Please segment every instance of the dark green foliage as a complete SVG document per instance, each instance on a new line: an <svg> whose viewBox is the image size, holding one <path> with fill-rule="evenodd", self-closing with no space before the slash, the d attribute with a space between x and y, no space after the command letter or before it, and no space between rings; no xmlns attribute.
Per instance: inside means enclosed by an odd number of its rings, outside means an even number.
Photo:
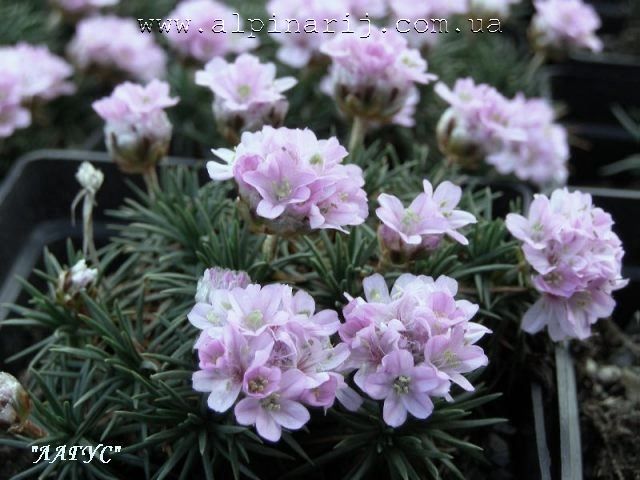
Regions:
<svg viewBox="0 0 640 480"><path fill-rule="evenodd" d="M47 474L51 478L149 479L244 478L366 479L371 478L415 479L466 478L461 466L483 461L482 450L474 444L473 430L499 421L489 407L497 397L495 385L522 366L529 349L516 327L529 299L520 252L493 211L498 193L474 186L474 181L440 159L433 134L444 105L427 85L423 90L414 130L387 126L370 135L368 147L352 151L348 160L364 168L371 220L346 235L329 231L280 240L254 231L238 205L232 183L203 183L192 168L164 169L158 190L151 195L132 186L132 195L113 215L117 235L101 250L98 286L67 301L60 295L58 277L81 257L70 244L66 260L44 254L44 290L25 283L30 304L12 306L13 316L6 324L40 331L43 339L21 354L32 358L27 384L34 400L33 420L48 433L37 444L66 445L121 445L126 448L108 464L71 462L35 465L16 478L28 479ZM211 265L247 271L257 283L284 282L308 291L320 307L340 309L346 302L344 294L361 295L363 277L380 270L390 282L405 271L433 276L448 275L460 282L460 295L480 304L478 319L496 332L483 343L492 364L478 379L487 385L473 394L456 395L454 403L439 402L428 422L411 421L395 431L382 423L379 404L368 400L356 415L337 408L325 413L316 410L305 430L286 434L278 445L266 443L250 429L235 425L232 414L216 415L207 408L206 396L191 390L191 375L197 364L192 351L197 332L186 319L200 274ZM383 261L376 236L375 199L380 192L392 193L407 201L422 190L422 178L429 178L434 185L445 179L468 185L462 207L474 213L480 222L467 230L470 248L446 242L435 253L402 266ZM428 54L431 69L450 85L458 76L473 76L477 81L491 83L510 96L520 89L531 95L539 92L538 78L530 75L526 46L514 42L508 33L477 38L466 34L446 36L441 46ZM0 143L0 174L18 155L37 147L100 146L101 125L90 106L91 101L110 92L114 84L77 74L78 94L53 101L36 117L33 126ZM211 147L225 146L210 112L211 93L192 82L196 67L171 57L168 78L181 103L168 111L175 126L172 155L206 158ZM348 124L318 87L326 66L316 65L300 73L279 65L281 75L299 75L299 83L288 95L291 104L286 126L312 128L320 139L336 133L346 143ZM60 55L74 28L53 20L44 0L0 1L0 15L11 28L0 31L0 43L9 44L19 40L46 44ZM175 5L175 1L122 1L117 13L138 18L163 16ZM263 2L227 2L247 16L264 16ZM273 59L274 41L265 36L257 55ZM27 447L31 439L0 437L0 444Z"/></svg>
<svg viewBox="0 0 640 480"><path fill-rule="evenodd" d="M344 293L361 294L361 279L378 268L379 252L374 223L354 228L349 236L322 231L293 240L280 239L270 263L263 249L264 235L252 233L238 210L231 185L209 182L201 186L196 172L182 167L163 170L160 190L151 195L133 188L133 197L112 215L120 222L117 236L100 252L102 276L97 287L63 302L57 289L60 273L79 258L71 246L64 264L47 253L41 275L50 285L43 292L24 284L32 297L29 307L13 306L15 317L5 323L40 329L49 336L24 354L34 355L29 372L31 393L35 401L33 419L49 433L38 444L122 445L125 449L108 464L69 462L36 465L21 478L46 471L53 478L265 478L333 478L336 467L345 478L372 478L373 472L386 472L382 478L465 478L456 465L459 458L482 460L482 450L468 441L473 428L494 424L497 420L471 414L471 410L495 398L496 394L463 394L452 403L439 402L428 422L411 421L398 430L389 429L380 419L379 405L369 400L356 415L336 408L326 415L316 411L305 430L285 435L278 445L265 444L252 430L234 425L233 414L216 415L206 407L206 397L191 389L191 376L196 364L192 349L197 332L185 319L192 305L196 281L204 268L212 265L247 270L257 282L283 281L308 290L321 307L340 308L345 302ZM453 276L460 282L462 295L482 304L480 318L492 328L512 330L523 307L517 248L508 238L502 221L491 219L494 195L487 189L470 190L462 201L481 221L470 231L471 249L448 243L431 256L404 267L386 269L390 280L406 268L416 273ZM393 151L373 148L355 154L354 161L369 164L377 175L369 177L369 191L404 189L405 196L415 195L421 187L410 169L385 169L382 165L395 163ZM509 356L491 366L492 370L508 370ZM416 163L427 161L424 154ZM15 445L15 440L0 440Z"/></svg>

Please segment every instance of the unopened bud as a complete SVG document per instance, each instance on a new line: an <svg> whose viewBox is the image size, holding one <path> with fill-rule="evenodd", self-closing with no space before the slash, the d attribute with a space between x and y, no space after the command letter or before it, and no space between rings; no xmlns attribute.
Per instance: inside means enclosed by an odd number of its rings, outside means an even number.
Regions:
<svg viewBox="0 0 640 480"><path fill-rule="evenodd" d="M7 430L13 427L17 427L26 421L30 413L31 407L29 396L20 383L15 377L5 372L0 372L0 430Z"/></svg>

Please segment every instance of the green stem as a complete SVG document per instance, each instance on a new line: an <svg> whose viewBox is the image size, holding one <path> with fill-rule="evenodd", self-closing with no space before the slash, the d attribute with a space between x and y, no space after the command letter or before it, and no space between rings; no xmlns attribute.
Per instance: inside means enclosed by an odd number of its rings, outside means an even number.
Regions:
<svg viewBox="0 0 640 480"><path fill-rule="evenodd" d="M363 145L366 132L367 128L366 122L363 118L356 116L353 120L349 143L349 152L352 153L359 147Z"/></svg>
<svg viewBox="0 0 640 480"><path fill-rule="evenodd" d="M532 82L536 74L542 66L546 61L546 55L538 50L532 58L528 66L526 73L525 79L525 83L528 84Z"/></svg>
<svg viewBox="0 0 640 480"><path fill-rule="evenodd" d="M94 240L93 219L94 193L87 193L84 198L83 205L83 254L86 258L90 258L96 267L99 265L99 260Z"/></svg>
<svg viewBox="0 0 640 480"><path fill-rule="evenodd" d="M268 264L274 261L277 255L277 252L279 241L278 235L274 234L268 234L264 242L262 247L262 251Z"/></svg>
<svg viewBox="0 0 640 480"><path fill-rule="evenodd" d="M152 166L143 173L143 178L145 182L149 195L152 199L155 198L155 192L160 189L159 184L157 173L155 166Z"/></svg>

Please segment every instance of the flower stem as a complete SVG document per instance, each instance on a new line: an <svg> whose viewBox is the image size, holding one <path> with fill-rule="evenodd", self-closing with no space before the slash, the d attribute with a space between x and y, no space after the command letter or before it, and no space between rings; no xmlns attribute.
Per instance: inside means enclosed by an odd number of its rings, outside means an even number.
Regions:
<svg viewBox="0 0 640 480"><path fill-rule="evenodd" d="M95 202L93 194L90 193L85 195L83 203L83 254L85 258L89 257L96 266L99 264L99 260L94 240L93 217L93 207Z"/></svg>
<svg viewBox="0 0 640 480"><path fill-rule="evenodd" d="M277 255L277 252L279 240L278 235L274 234L268 234L264 242L262 247L262 251L265 256L266 260L269 264L274 261Z"/></svg>
<svg viewBox="0 0 640 480"><path fill-rule="evenodd" d="M156 168L154 165L146 170L143 174L143 178L145 182L149 195L153 200L155 197L155 193L159 188L159 183Z"/></svg>
<svg viewBox="0 0 640 480"><path fill-rule="evenodd" d="M362 118L356 115L353 119L349 143L349 152L353 153L354 150L363 145L366 132L367 128L366 121Z"/></svg>
<svg viewBox="0 0 640 480"><path fill-rule="evenodd" d="M534 77L539 70L546 61L546 55L539 51L534 54L527 68L525 79L525 83L529 84L533 81Z"/></svg>

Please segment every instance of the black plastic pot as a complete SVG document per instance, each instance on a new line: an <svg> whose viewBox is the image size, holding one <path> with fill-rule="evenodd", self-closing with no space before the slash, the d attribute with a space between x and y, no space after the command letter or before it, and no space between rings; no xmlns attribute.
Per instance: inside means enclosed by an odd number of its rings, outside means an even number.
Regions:
<svg viewBox="0 0 640 480"><path fill-rule="evenodd" d="M600 56L575 54L568 62L548 67L547 71L551 95L554 100L562 103L566 106L567 112L566 121L572 123L620 125L611 110L614 105L621 105L625 107L640 106L640 59L631 56L619 55L604 55Z"/></svg>
<svg viewBox="0 0 640 480"><path fill-rule="evenodd" d="M596 10L602 21L602 25L598 32L600 34L614 34L620 32L627 23L632 10L631 5L631 0L587 0L587 3L591 4Z"/></svg>
<svg viewBox="0 0 640 480"><path fill-rule="evenodd" d="M33 152L18 160L0 187L0 279L0 321L6 318L8 311L2 304L21 302L22 287L15 277L21 277L37 283L38 279L31 273L41 259L45 246L60 258L64 256L66 241L70 237L79 248L81 244L81 225L72 226L70 219L70 206L80 187L75 178L75 174L82 161L90 161L104 172L105 178L104 183L97 195L98 204L94 212L94 224L96 243L105 243L111 233L107 225L114 221L105 212L117 208L130 192L127 181L142 185L140 177L123 175L109 159L107 153L69 150L43 150ZM26 366L20 362L5 364L6 359L30 345L35 338L24 330L4 326L0 330L0 370L17 373ZM194 164L194 160L168 159L170 164L187 163Z"/></svg>
<svg viewBox="0 0 640 480"><path fill-rule="evenodd" d="M609 176L603 176L602 168L640 152L640 143L628 132L620 126L616 126L592 124L575 124L566 126L570 133L576 140L575 145L572 146L569 167L570 172L569 185L612 186L626 188L637 188L640 184L640 175L629 175L627 172Z"/></svg>

